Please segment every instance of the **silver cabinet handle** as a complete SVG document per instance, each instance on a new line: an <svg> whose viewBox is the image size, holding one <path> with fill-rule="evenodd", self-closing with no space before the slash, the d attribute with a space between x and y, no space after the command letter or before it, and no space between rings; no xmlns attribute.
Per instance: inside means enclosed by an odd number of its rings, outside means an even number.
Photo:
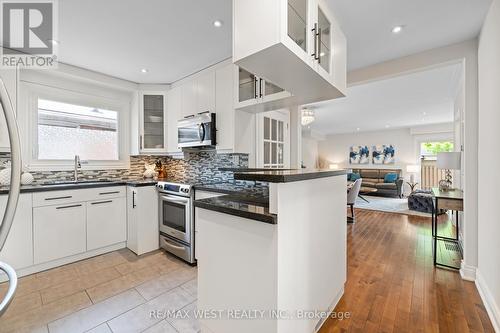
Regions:
<svg viewBox="0 0 500 333"><path fill-rule="evenodd" d="M62 196L60 197L54 197L46 198L43 200L49 201L53 200L68 199L72 198L72 196Z"/></svg>
<svg viewBox="0 0 500 333"><path fill-rule="evenodd" d="M66 209L80 207L83 205L81 204L77 204L73 205L65 206L56 207L56 209Z"/></svg>
<svg viewBox="0 0 500 333"><path fill-rule="evenodd" d="M318 48L317 57L318 63L321 63L321 42L322 30L320 27L318 30Z"/></svg>
<svg viewBox="0 0 500 333"><path fill-rule="evenodd" d="M98 205L102 204L111 203L114 201L112 200L106 200L108 201L93 202L92 201L91 205Z"/></svg>
<svg viewBox="0 0 500 333"><path fill-rule="evenodd" d="M6 273L9 283L9 287L6 294L5 298L0 302L0 317L2 316L5 311L6 311L12 300L14 296L15 292L17 288L17 276L15 271L12 267L5 263L1 262L0 263L0 271L2 271Z"/></svg>
<svg viewBox="0 0 500 333"><path fill-rule="evenodd" d="M101 195L107 195L114 194L118 194L121 192L119 191L111 191L109 192L102 192L98 194Z"/></svg>
<svg viewBox="0 0 500 333"><path fill-rule="evenodd" d="M314 44L313 42L314 53L311 54L312 57L316 60L318 60L318 53L317 51L318 47L317 43L318 29L318 24L316 23L315 22L314 27L311 31L313 32L313 38Z"/></svg>
<svg viewBox="0 0 500 333"><path fill-rule="evenodd" d="M132 191L132 208L135 208L136 207L135 198L136 192L134 191Z"/></svg>

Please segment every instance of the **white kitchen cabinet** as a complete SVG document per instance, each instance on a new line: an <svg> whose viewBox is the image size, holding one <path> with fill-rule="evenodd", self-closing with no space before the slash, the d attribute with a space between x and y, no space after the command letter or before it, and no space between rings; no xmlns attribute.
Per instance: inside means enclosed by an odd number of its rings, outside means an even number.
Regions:
<svg viewBox="0 0 500 333"><path fill-rule="evenodd" d="M123 197L87 202L87 251L93 250L126 241L127 237L127 214L126 198Z"/></svg>
<svg viewBox="0 0 500 333"><path fill-rule="evenodd" d="M191 117L204 112L215 112L216 104L215 98L216 84L216 78L214 69L203 73L197 74L192 78L185 81L181 86L182 104L182 118Z"/></svg>
<svg viewBox="0 0 500 333"><path fill-rule="evenodd" d="M86 207L85 203L70 203L72 204L38 207L33 209L34 264L38 264L47 262L61 258L78 254L86 251Z"/></svg>
<svg viewBox="0 0 500 333"><path fill-rule="evenodd" d="M3 261L9 264L16 270L33 265L33 248L32 225L32 194L20 194L16 212L12 226L4 247L0 253L0 261ZM6 207L7 199L7 195L0 195L0 214L3 215Z"/></svg>
<svg viewBox="0 0 500 333"><path fill-rule="evenodd" d="M17 98L18 78L18 74L17 70L13 69L0 69L0 77L4 84L10 97L12 105L15 111L17 111ZM0 110L0 152L10 151L10 143L5 120L3 110Z"/></svg>
<svg viewBox="0 0 500 333"><path fill-rule="evenodd" d="M293 94L298 104L303 104L342 97L345 95L346 83L346 39L325 0L257 0L253 1L235 0L233 4L233 62L246 70L283 88ZM254 24L257 17L259 24Z"/></svg>
<svg viewBox="0 0 500 333"><path fill-rule="evenodd" d="M274 110L287 107L296 104L296 101L293 95L276 85L238 66L234 66L234 79L233 81L236 87L234 90L234 108L240 110L250 112L262 112Z"/></svg>
<svg viewBox="0 0 500 333"><path fill-rule="evenodd" d="M141 91L139 95L140 121L140 153L161 153L167 151L167 103L166 92L156 91Z"/></svg>
<svg viewBox="0 0 500 333"><path fill-rule="evenodd" d="M209 112L215 112L216 106L216 71L210 71L196 78L196 96L197 106L196 113Z"/></svg>
<svg viewBox="0 0 500 333"><path fill-rule="evenodd" d="M196 93L197 89L195 80L189 80L181 86L182 106L181 113L181 117L179 120L183 118L190 117L194 116L198 111L197 106L197 98Z"/></svg>
<svg viewBox="0 0 500 333"><path fill-rule="evenodd" d="M137 187L128 186L127 191L127 228L128 232L127 247L138 255L153 251L159 248L158 195L155 186Z"/></svg>
<svg viewBox="0 0 500 333"><path fill-rule="evenodd" d="M177 153L182 150L178 147L178 142L177 121L183 118L182 109L182 87L176 87L167 92L167 138L168 136L167 145L167 152L172 153Z"/></svg>

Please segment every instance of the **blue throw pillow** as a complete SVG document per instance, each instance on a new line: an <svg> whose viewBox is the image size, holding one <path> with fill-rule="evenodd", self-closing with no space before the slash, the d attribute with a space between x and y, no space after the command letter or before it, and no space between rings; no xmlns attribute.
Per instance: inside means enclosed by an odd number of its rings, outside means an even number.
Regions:
<svg viewBox="0 0 500 333"><path fill-rule="evenodd" d="M398 174L394 173L387 173L384 178L384 183L395 183L398 178Z"/></svg>
<svg viewBox="0 0 500 333"><path fill-rule="evenodd" d="M356 181L356 180L361 178L361 175L358 173L352 173L350 177L350 181Z"/></svg>

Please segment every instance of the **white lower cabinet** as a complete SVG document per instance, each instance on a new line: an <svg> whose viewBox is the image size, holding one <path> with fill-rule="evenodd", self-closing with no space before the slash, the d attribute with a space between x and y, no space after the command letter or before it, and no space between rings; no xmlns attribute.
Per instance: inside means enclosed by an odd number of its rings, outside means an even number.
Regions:
<svg viewBox="0 0 500 333"><path fill-rule="evenodd" d="M155 186L137 187L128 186L127 191L127 228L128 232L127 243L128 248L138 255L159 249L158 195Z"/></svg>
<svg viewBox="0 0 500 333"><path fill-rule="evenodd" d="M124 197L106 200L102 200L87 202L87 214L86 218L87 224L87 251L96 249L126 241L127 237L126 214L126 198Z"/></svg>
<svg viewBox="0 0 500 333"><path fill-rule="evenodd" d="M38 207L33 209L33 225L34 247L34 264L38 264L65 257L82 253L86 251L86 207L85 203L73 203L65 205Z"/></svg>
<svg viewBox="0 0 500 333"><path fill-rule="evenodd" d="M0 260L9 264L16 270L33 265L33 249L32 216L32 194L21 194L18 202L17 209L10 232L4 247L0 253ZM7 195L0 195L0 215L5 211L7 200Z"/></svg>

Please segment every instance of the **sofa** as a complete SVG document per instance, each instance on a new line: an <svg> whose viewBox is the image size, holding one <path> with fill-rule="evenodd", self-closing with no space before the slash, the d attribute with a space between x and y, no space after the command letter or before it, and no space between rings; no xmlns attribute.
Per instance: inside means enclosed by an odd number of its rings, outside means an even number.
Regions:
<svg viewBox="0 0 500 333"><path fill-rule="evenodd" d="M401 198L403 194L403 185L404 181L402 177L402 169L357 169L353 168L351 173L356 173L360 175L362 179L362 188L374 188L378 191L370 194L394 197L398 197ZM384 182L385 176L389 173L393 173L397 174L397 179L393 182L388 183Z"/></svg>

